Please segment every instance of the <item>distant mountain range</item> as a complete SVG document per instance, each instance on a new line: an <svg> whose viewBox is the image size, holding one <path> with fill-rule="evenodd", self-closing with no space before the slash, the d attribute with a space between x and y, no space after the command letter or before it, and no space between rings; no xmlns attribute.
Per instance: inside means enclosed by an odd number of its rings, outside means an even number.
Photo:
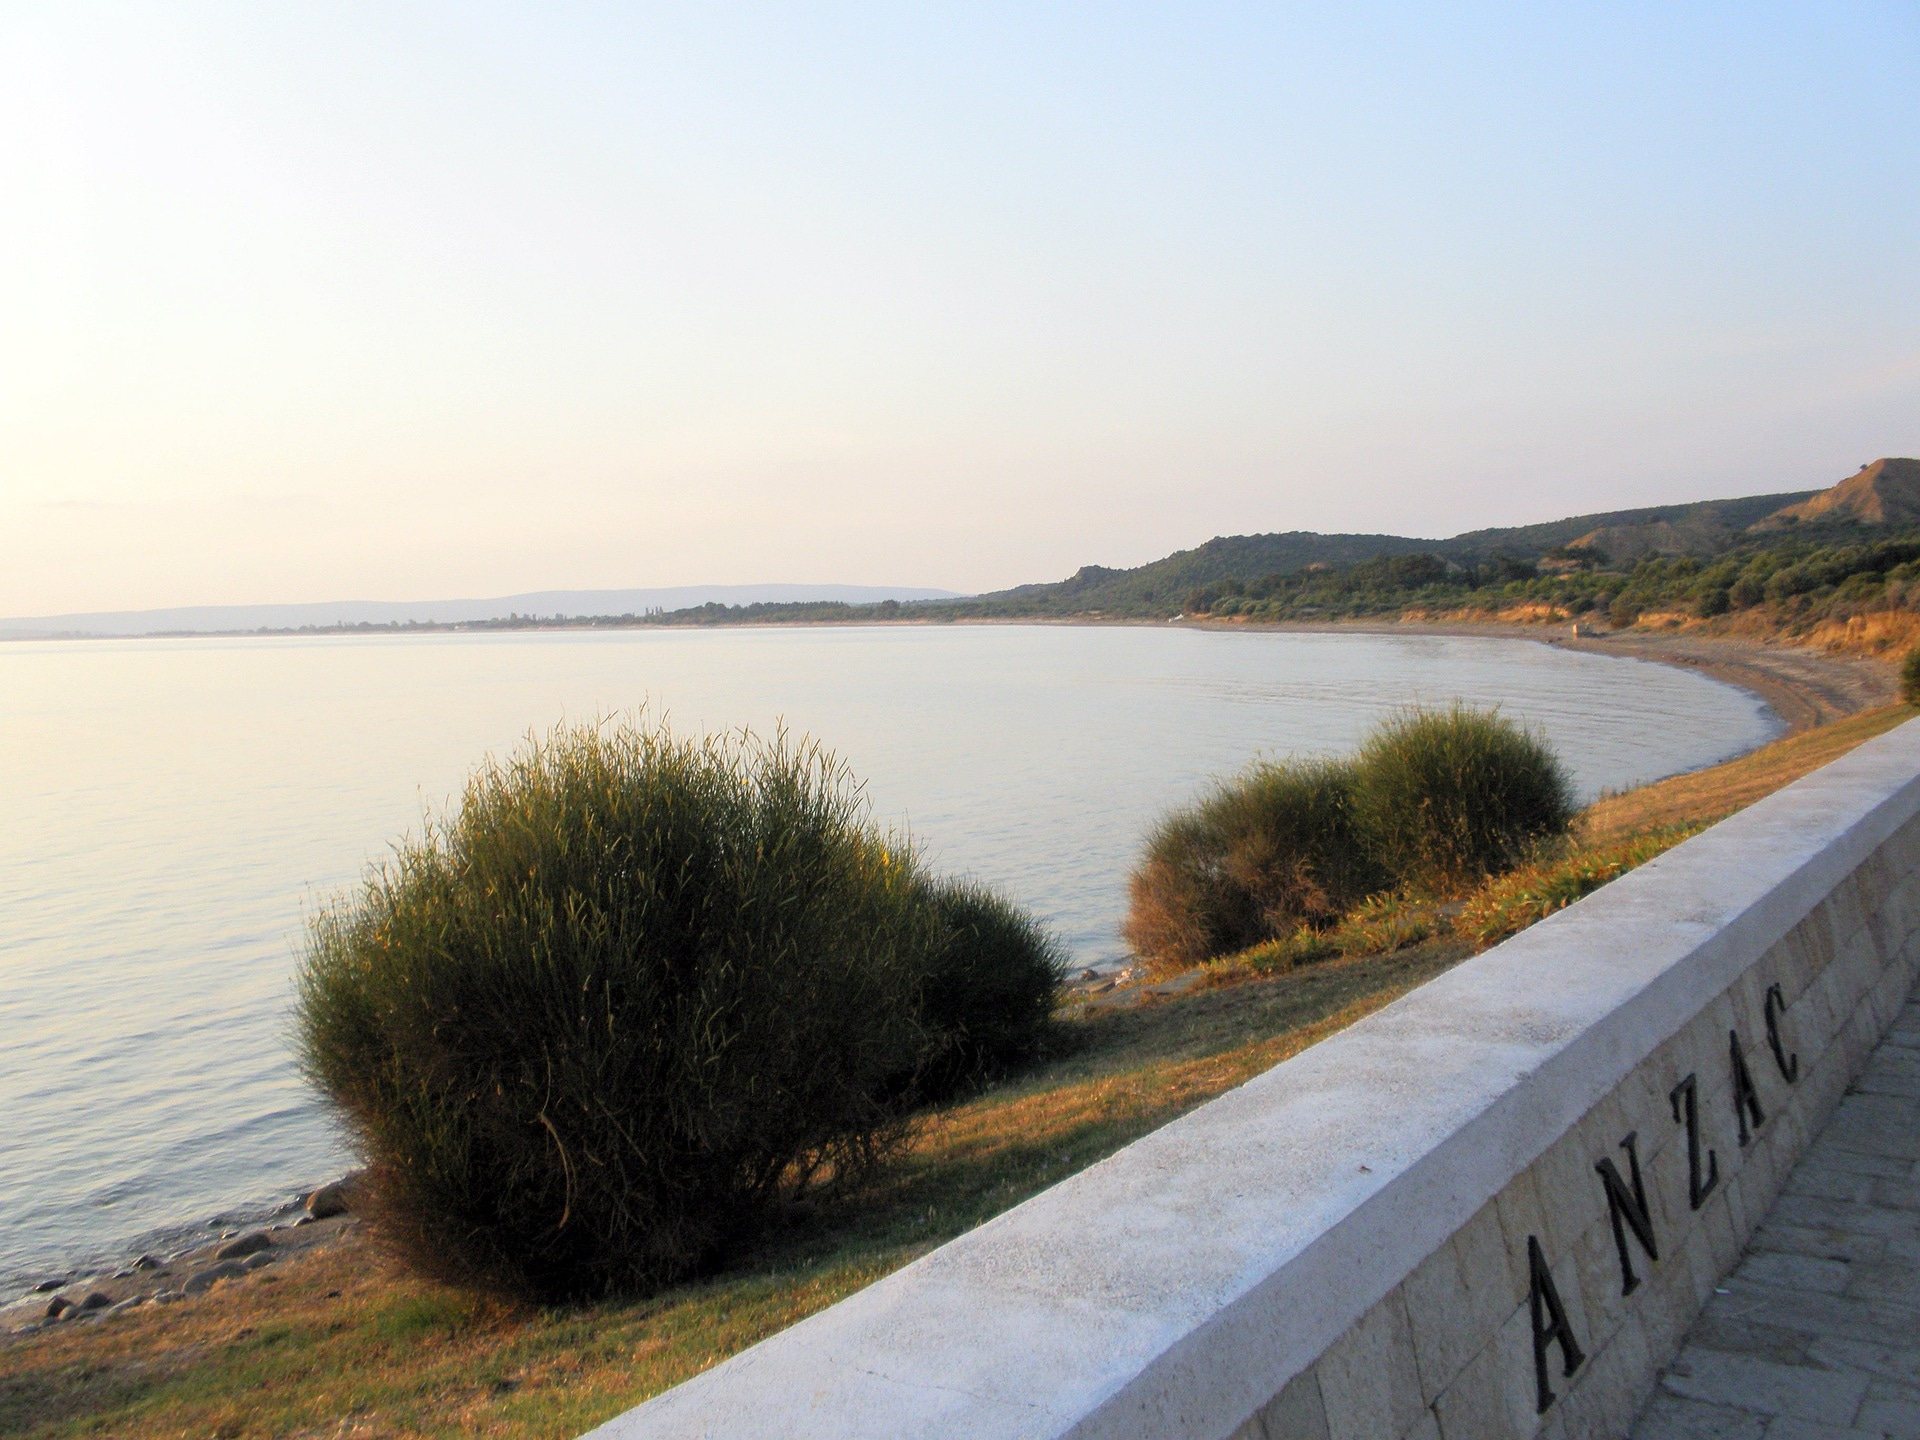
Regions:
<svg viewBox="0 0 1920 1440"><path fill-rule="evenodd" d="M675 611L714 603L734 606L834 602L858 605L895 601L950 600L956 592L922 587L768 584L673 587L623 590L539 591L493 598L416 602L333 602L273 605L209 606L0 619L0 638L40 638L56 636L128 636L338 628L356 625L455 624L524 618L643 615L652 611Z"/></svg>

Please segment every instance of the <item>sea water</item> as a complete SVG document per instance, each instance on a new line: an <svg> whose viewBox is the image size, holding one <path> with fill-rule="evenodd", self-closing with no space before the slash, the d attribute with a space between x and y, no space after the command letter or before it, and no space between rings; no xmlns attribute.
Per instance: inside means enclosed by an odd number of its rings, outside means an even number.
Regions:
<svg viewBox="0 0 1920 1440"><path fill-rule="evenodd" d="M1549 737L1587 796L1713 762L1769 739L1776 723L1753 696L1689 672L1518 641L1425 636L1238 633L1167 627L984 625L551 632L12 643L0 650L0 1296L68 1267L189 1239L209 1223L258 1215L353 1163L330 1114L299 1079L289 1050L289 988L307 916L456 794L473 764L557 723L645 713L682 731L779 726L823 740L864 780L875 820L908 831L934 868L979 876L1044 916L1083 966L1119 963L1126 874L1154 817L1255 757L1340 753L1382 716L1411 703L1490 703Z"/></svg>

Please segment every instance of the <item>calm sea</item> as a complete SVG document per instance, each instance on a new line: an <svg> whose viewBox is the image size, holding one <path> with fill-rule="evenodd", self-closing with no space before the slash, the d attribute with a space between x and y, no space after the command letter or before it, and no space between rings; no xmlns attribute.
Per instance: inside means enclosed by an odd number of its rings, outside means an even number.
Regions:
<svg viewBox="0 0 1920 1440"><path fill-rule="evenodd" d="M352 1163L339 1135L293 1071L287 1046L289 983L306 915L457 791L472 762L553 723L649 708L683 730L785 724L826 741L865 779L876 818L907 826L936 866L985 877L1047 918L1084 965L1117 962L1125 876L1143 830L1159 811L1255 756L1341 751L1382 714L1410 702L1492 702L1551 737L1588 795L1711 762L1765 741L1774 724L1753 697L1688 672L1504 640L1199 632L1173 628L971 626L0 644L0 1296L68 1265L183 1239L216 1216L254 1216Z"/></svg>

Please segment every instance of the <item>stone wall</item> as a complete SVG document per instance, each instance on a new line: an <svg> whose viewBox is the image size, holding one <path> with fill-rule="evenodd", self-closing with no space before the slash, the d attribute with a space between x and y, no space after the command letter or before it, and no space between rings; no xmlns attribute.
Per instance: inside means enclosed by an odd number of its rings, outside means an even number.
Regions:
<svg viewBox="0 0 1920 1440"><path fill-rule="evenodd" d="M1913 988L1920 945L1920 724L1905 725L1333 1037L859 1293L594 1431L599 1440L676 1436L887 1437L1325 1437L1329 1440L1620 1435L1805 1146Z"/></svg>

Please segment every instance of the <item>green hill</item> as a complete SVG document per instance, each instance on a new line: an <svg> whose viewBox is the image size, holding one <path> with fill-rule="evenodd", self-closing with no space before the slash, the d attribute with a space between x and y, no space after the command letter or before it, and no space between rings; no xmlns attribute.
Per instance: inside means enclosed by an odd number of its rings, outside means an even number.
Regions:
<svg viewBox="0 0 1920 1440"><path fill-rule="evenodd" d="M1501 560L1533 561L1594 536L1593 547L1612 554L1604 539L1632 552L1712 553L1732 546L1746 529L1777 511L1824 492L1806 491L1591 514L1527 526L1476 530L1441 540L1379 534L1324 534L1304 531L1216 538L1143 566L1125 569L1088 565L1064 581L1021 586L961 601L915 605L914 612L962 615L1141 615L1177 612L1196 591L1227 583L1251 584L1271 576L1322 568L1340 569L1383 557L1431 554L1465 569L1494 565ZM1644 535L1674 538L1685 543L1627 545L1623 540Z"/></svg>

